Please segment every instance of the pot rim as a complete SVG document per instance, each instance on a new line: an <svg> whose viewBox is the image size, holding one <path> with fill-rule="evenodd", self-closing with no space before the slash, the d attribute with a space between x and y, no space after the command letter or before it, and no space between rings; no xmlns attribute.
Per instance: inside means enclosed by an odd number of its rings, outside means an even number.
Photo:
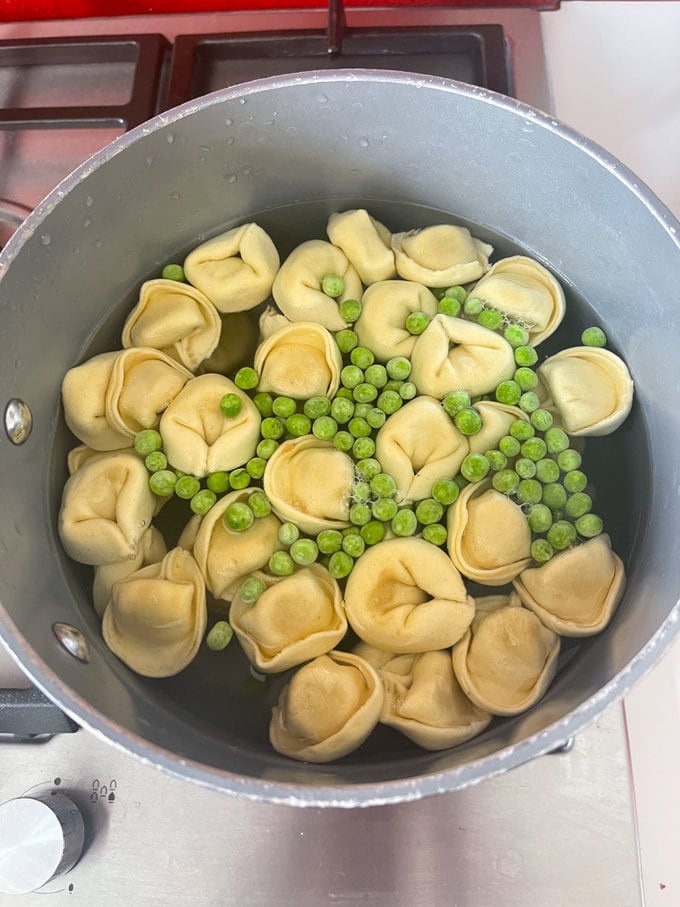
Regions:
<svg viewBox="0 0 680 907"><path fill-rule="evenodd" d="M285 783L245 776L178 756L113 722L80 698L33 650L0 604L0 640L29 679L83 728L144 763L207 787L259 801L295 806L340 807L376 806L410 801L471 786L559 747L580 731L604 709L622 698L661 658L680 631L680 598L654 635L620 673L564 717L531 736L482 758L439 772L386 782L336 785ZM629 169L595 143L553 117L519 101L491 91L444 78L420 76L397 71L340 69L270 77L216 91L160 114L114 140L74 170L34 209L0 253L0 280L23 245L70 190L95 170L144 136L192 114L228 100L297 85L349 81L411 85L474 98L527 119L576 146L612 174L638 198L680 249L680 224L654 194Z"/></svg>

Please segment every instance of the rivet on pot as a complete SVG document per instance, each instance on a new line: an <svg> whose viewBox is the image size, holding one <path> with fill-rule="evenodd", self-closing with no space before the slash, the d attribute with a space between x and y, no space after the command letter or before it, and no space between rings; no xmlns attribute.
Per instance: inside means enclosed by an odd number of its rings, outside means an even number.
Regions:
<svg viewBox="0 0 680 907"><path fill-rule="evenodd" d="M12 398L7 404L5 409L4 420L5 430L8 437L11 442L16 445L20 445L24 443L30 435L32 428L32 414L27 404L23 401L17 398Z"/></svg>
<svg viewBox="0 0 680 907"><path fill-rule="evenodd" d="M59 642L67 652L83 663L88 663L91 657L89 645L84 635L75 627L69 624L61 622L55 622L52 627L54 634Z"/></svg>

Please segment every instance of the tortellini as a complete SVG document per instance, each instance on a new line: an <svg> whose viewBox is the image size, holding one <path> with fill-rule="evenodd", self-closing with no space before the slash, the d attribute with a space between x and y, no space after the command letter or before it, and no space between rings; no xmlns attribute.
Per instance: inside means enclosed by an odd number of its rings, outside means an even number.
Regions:
<svg viewBox="0 0 680 907"><path fill-rule="evenodd" d="M194 378L187 383L162 416L159 430L163 439L164 448L169 464L174 468L201 478L213 472L232 469L245 463L253 455L260 437L260 414L248 395L225 376L206 374ZM241 402L241 409L235 417L225 417L220 408L220 401L225 394L236 394Z"/></svg>
<svg viewBox="0 0 680 907"><path fill-rule="evenodd" d="M536 615L522 607L517 594L506 596L490 596L477 599L475 618L463 639L454 647L452 655L453 669L462 689L468 698L479 707L495 715L512 716L527 710L543 696L555 673L560 649L559 637L543 625Z"/></svg>
<svg viewBox="0 0 680 907"><path fill-rule="evenodd" d="M167 677L177 674L192 661L197 652L206 629L207 615L204 580L194 559L185 549L175 548L166 555L160 563L150 565L115 583L111 592L111 598L103 617L102 630L106 644L122 661L139 674L150 677Z"/></svg>
<svg viewBox="0 0 680 907"><path fill-rule="evenodd" d="M565 430L572 436L599 436L608 435L621 425L632 408L634 385L626 364L615 354L608 350L595 347L582 346L565 349L546 360L538 370L539 376L548 388Z"/></svg>
<svg viewBox="0 0 680 907"><path fill-rule="evenodd" d="M339 312L338 303L346 299L360 299L363 290L360 278L344 253L330 243L320 240L310 240L297 247L283 263L273 283L272 294L277 305L284 315L291 321L314 321L330 331L336 331L349 327ZM337 299L326 296L321 287L323 278L336 275L344 280L344 291Z"/></svg>
<svg viewBox="0 0 680 907"><path fill-rule="evenodd" d="M122 347L149 347L161 350L193 372L201 362L212 354L220 339L221 325L219 314L208 298L192 286L175 280L161 279L148 280L141 287L138 303L126 320L122 334Z"/></svg>
<svg viewBox="0 0 680 907"><path fill-rule="evenodd" d="M448 539L448 551L454 565L467 578L489 586L501 586L512 580L531 562L531 533L522 508L508 496L493 489L488 481L468 485L460 494L459 498L449 509L447 517Z"/></svg>
<svg viewBox="0 0 680 907"><path fill-rule="evenodd" d="M266 300L270 294L280 261L277 249L267 233L255 223L247 223L219 235L195 248L184 261L184 271L189 282L203 293L220 312L228 313L249 310Z"/></svg>
<svg viewBox="0 0 680 907"><path fill-rule="evenodd" d="M116 351L98 355L81 364L70 369L66 374L62 383L62 399L66 424L76 437L94 451L112 451L132 446L132 439L128 433L116 429L108 420L106 407L107 391L113 367L120 352Z"/></svg>
<svg viewBox="0 0 680 907"><path fill-rule="evenodd" d="M475 705L465 696L453 671L451 652L447 649L419 654L395 656L379 668L386 694L381 715L381 723L394 727L421 747L430 750L440 750L462 743L481 733L493 718L491 714Z"/></svg>
<svg viewBox="0 0 680 907"><path fill-rule="evenodd" d="M511 320L520 322L528 327L530 345L537 345L553 334L565 316L565 297L561 286L552 274L538 262L525 256L518 255L500 260L494 264L474 287L471 295L482 300L487 306L508 315Z"/></svg>
<svg viewBox="0 0 680 907"><path fill-rule="evenodd" d="M543 565L524 570L514 581L515 588L525 606L535 613L544 625L560 635L571 637L588 636L599 632L605 628L611 619L625 589L625 570L621 559L612 551L609 536L601 535L557 554Z"/></svg>
<svg viewBox="0 0 680 907"><path fill-rule="evenodd" d="M275 750L294 759L315 763L324 763L348 755L365 741L378 723L384 698L382 681L374 668L360 658L350 653L335 650L318 657L298 670L281 693L277 705L273 708L270 726L270 741Z"/></svg>
<svg viewBox="0 0 680 907"><path fill-rule="evenodd" d="M187 545L192 543L193 554L202 572L209 592L217 598L230 601L245 577L266 565L273 552L281 548L278 533L281 523L274 514L258 518L246 532L236 532L226 526L223 517L228 506L233 502L246 502L255 489L245 489L227 494L217 502L201 520L194 534L195 524L183 534L182 544Z"/></svg>
<svg viewBox="0 0 680 907"><path fill-rule="evenodd" d="M265 340L280 329L293 323L286 316L281 313L272 305L268 305L262 312L258 321L260 342Z"/></svg>
<svg viewBox="0 0 680 907"><path fill-rule="evenodd" d="M379 431L376 438L376 455L384 472L394 477L398 492L404 500L413 501L429 497L434 482L457 474L461 464L469 449L467 438L459 432L438 401L422 395L409 402L390 417Z"/></svg>
<svg viewBox="0 0 680 907"><path fill-rule="evenodd" d="M68 555L81 563L93 565L111 564L136 557L140 540L150 526L157 502L148 485L148 473L143 461L134 453L125 451L103 454L86 461L68 480L64 488L59 519L59 533L62 544Z"/></svg>
<svg viewBox="0 0 680 907"><path fill-rule="evenodd" d="M299 399L305 399L312 396L334 396L340 383L340 375L343 365L341 353L331 334L324 328L312 322L296 322L283 327L274 333L259 346L255 354L254 367L259 375L258 390Z"/></svg>
<svg viewBox="0 0 680 907"><path fill-rule="evenodd" d="M351 627L363 641L374 647L399 654L422 652L446 648L458 641L467 629L474 614L474 601L467 593L459 572L444 552L422 539L398 538L379 543L368 549L356 563L347 581L345 593L345 610Z"/></svg>
<svg viewBox="0 0 680 907"><path fill-rule="evenodd" d="M357 209L331 215L327 225L327 233L331 243L343 251L355 269L364 284L369 285L381 280L388 280L395 276L395 260L391 245L392 235L386 227L374 218L364 209Z"/></svg>
<svg viewBox="0 0 680 907"><path fill-rule="evenodd" d="M447 287L477 280L488 268L488 259L493 250L491 246L471 236L468 228L451 225L435 225L424 229L395 234L392 238L392 247L395 254L396 269L400 277L432 287Z"/></svg>
<svg viewBox="0 0 680 907"><path fill-rule="evenodd" d="M92 593L94 609L98 616L102 617L110 598L113 585L120 580L127 577L148 565L160 562L167 552L163 537L156 527L152 525L145 533L140 540L136 554L133 558L95 567Z"/></svg>
<svg viewBox="0 0 680 907"><path fill-rule="evenodd" d="M251 362L258 343L258 326L252 315L246 312L220 313L220 320L221 326L218 344L209 356L201 362L198 371L202 373L213 373L226 374L235 372L238 368Z"/></svg>
<svg viewBox="0 0 680 907"><path fill-rule="evenodd" d="M412 313L421 311L433 317L437 310L437 300L427 287L412 282L396 280L384 280L376 283L368 287L361 298L362 311L354 326L361 345L369 348L379 361L386 361L395 356L411 357L417 340L405 327L406 318Z"/></svg>
<svg viewBox="0 0 680 907"><path fill-rule="evenodd" d="M238 592L231 603L230 622L249 660L260 671L266 673L283 671L330 651L341 641L347 630L342 594L337 582L323 566L314 564L285 577L261 577L267 587L254 604L244 602Z"/></svg>
<svg viewBox="0 0 680 907"><path fill-rule="evenodd" d="M478 324L455 317L440 314L435 316L417 339L413 349L411 379L420 393L441 399L452 390L464 390L473 397L494 391L499 383L512 377L516 368L513 348L501 335Z"/></svg>
<svg viewBox="0 0 680 907"><path fill-rule="evenodd" d="M319 440L312 434L303 437L286 441L277 448L271 457L265 472L263 486L274 511L282 521L292 521L304 532L314 535L325 529L341 529L349 524L350 498L354 482L354 465L352 459L345 453L336 449L332 442Z"/></svg>

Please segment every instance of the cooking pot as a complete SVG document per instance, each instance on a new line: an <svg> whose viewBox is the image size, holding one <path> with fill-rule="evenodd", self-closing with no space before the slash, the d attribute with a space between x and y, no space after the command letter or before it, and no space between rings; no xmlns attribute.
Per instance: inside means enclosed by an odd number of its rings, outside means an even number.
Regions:
<svg viewBox="0 0 680 907"><path fill-rule="evenodd" d="M577 133L517 101L452 81L379 71L335 71L266 79L218 92L172 110L120 137L77 169L31 214L0 256L0 363L5 423L32 415L32 432L22 444L0 441L4 504L0 526L0 634L32 681L81 725L145 761L214 788L262 800L305 805L356 806L408 800L473 784L557 747L628 690L660 657L678 630L680 486L677 452L680 440L680 399L676 389L680 312L674 304L680 284L679 224L626 168ZM585 462L615 549L627 562L628 590L609 629L578 645L565 645L559 672L543 701L523 716L495 721L482 736L452 750L426 753L388 728L380 728L360 750L333 765L305 765L278 756L267 741L268 714L281 682L254 680L240 652L204 653L177 677L154 681L135 675L105 648L91 600L92 571L67 559L55 532L67 450L74 444L60 412L60 382L69 366L119 344L118 335L140 284L203 239L246 220L256 220L272 234L283 257L301 240L322 235L330 212L364 206L394 231L445 221L474 225L475 235L493 242L499 255L522 250L550 266L566 288L570 315L556 337L561 347L577 341L583 325L599 322L628 363L636 384L635 410L616 435L588 443ZM89 644L89 659L76 639L69 650L57 639L59 623L76 628Z"/></svg>

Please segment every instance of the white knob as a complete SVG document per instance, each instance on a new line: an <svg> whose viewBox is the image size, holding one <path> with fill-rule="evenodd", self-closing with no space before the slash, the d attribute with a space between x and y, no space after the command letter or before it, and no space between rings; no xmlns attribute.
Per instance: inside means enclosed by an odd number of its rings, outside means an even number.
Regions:
<svg viewBox="0 0 680 907"><path fill-rule="evenodd" d="M84 842L84 826L82 814L74 802L62 792L53 792L36 797L23 797L8 801L0 805L0 891L9 894L21 894L35 891L57 876L67 872L74 866L81 854Z"/></svg>

